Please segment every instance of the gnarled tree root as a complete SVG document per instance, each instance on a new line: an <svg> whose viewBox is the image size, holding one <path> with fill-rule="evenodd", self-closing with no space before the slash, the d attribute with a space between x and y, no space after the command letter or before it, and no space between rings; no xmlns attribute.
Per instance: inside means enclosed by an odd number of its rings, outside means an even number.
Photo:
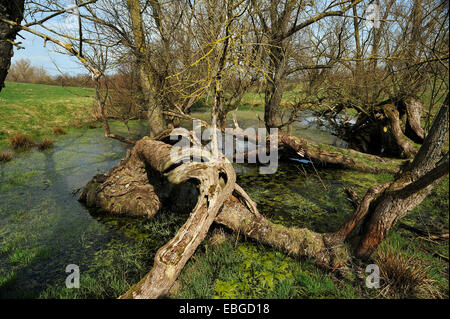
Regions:
<svg viewBox="0 0 450 319"><path fill-rule="evenodd" d="M188 260L205 237L213 221L225 226L241 235L253 239L281 250L292 256L314 258L320 266L330 268L343 264L348 256L345 246L339 244L327 245L323 235L306 229L290 228L270 222L258 212L256 205L239 185L235 184L235 174L232 165L226 161L206 163L188 162L173 168L176 163L170 153L172 146L149 138L145 138L137 142L135 146L119 164L104 175L96 175L83 191L79 198L90 207L96 207L114 214L128 214L151 218L160 208L162 203L158 188L167 187L160 184L156 187L150 183L148 177L155 172L167 176L167 184L180 184L193 178L199 182L197 202L188 219L172 240L158 250L152 270L138 283L120 298L157 298L167 293ZM182 159L186 154L176 159ZM222 181L225 175L226 182Z"/></svg>
<svg viewBox="0 0 450 319"><path fill-rule="evenodd" d="M160 202L152 185L146 181L146 169L150 168L166 176L169 182L176 185L195 178L199 182L198 187L199 193L196 205L185 224L179 230L173 239L158 250L152 270L145 276L143 280L134 286L122 298L156 298L167 293L188 260L205 237L212 223L223 203L231 194L235 186L235 173L231 163L224 159L218 162L212 162L211 158L207 158L208 162L186 162L173 168L177 164L192 154L179 154L171 153L171 145L148 138L144 138L136 143L135 147L119 165L102 178L97 176L81 194L80 199L86 201L89 206L97 206L112 213L128 213L150 217L160 209ZM200 150L192 149L196 156L205 156L209 155ZM226 181L222 188L220 182L221 174L225 175Z"/></svg>

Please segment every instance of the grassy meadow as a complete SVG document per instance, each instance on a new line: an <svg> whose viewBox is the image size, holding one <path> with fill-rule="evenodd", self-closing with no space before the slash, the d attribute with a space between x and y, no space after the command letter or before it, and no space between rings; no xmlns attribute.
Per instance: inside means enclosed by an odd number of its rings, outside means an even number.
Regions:
<svg viewBox="0 0 450 319"><path fill-rule="evenodd" d="M32 140L37 141L44 137L54 135L53 128L56 127L80 126L83 122L89 122L93 120L92 112L94 103L93 97L95 93L93 89L73 87L64 87L48 85L10 82L6 82L5 87L0 94L0 150L4 149L8 147L8 139L17 134L24 135L28 135Z"/></svg>

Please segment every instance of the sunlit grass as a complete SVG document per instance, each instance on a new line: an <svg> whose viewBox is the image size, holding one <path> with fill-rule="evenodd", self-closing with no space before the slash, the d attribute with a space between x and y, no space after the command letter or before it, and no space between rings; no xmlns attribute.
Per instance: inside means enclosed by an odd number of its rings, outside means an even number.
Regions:
<svg viewBox="0 0 450 319"><path fill-rule="evenodd" d="M76 120L83 122L92 121L91 111L93 108L93 99L94 93L93 89L83 88L53 86L49 85L10 82L6 82L5 87L0 94L0 149L6 148L8 139L16 134L26 134L35 139L41 138L45 135L60 134L61 130L54 132L53 127L66 127L72 122Z"/></svg>

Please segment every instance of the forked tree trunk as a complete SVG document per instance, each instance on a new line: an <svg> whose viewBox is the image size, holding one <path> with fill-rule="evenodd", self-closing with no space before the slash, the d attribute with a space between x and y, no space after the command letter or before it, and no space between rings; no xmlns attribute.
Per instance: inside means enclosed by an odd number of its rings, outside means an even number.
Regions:
<svg viewBox="0 0 450 319"><path fill-rule="evenodd" d="M370 255L387 235L388 231L391 229L395 222L403 217L411 210L421 203L426 196L430 193L432 189L449 171L448 153L440 160L442 149L448 135L449 123L449 101L448 95L434 121L432 127L410 168L401 174L383 193L372 208L364 226L363 235L356 253L360 257L366 257Z"/></svg>
<svg viewBox="0 0 450 319"><path fill-rule="evenodd" d="M419 178L414 178L415 181L411 183L409 175L394 181L376 201L375 206L370 213L363 228L363 234L356 252L356 256L366 258L371 255L386 236L395 223L406 215L410 211L420 204L430 193L433 187L439 183L444 175L448 174L448 153L442 161L430 172Z"/></svg>
<svg viewBox="0 0 450 319"><path fill-rule="evenodd" d="M406 97L400 100L398 99L390 99L380 104L373 114L360 113L356 122L354 125L338 126L338 130L342 132L343 138L349 142L350 147L366 152L377 154L383 154L387 156L405 158L413 158L417 151L413 143L422 144L424 140L424 132L420 122L423 110L423 103L418 99L414 97Z"/></svg>
<svg viewBox="0 0 450 319"><path fill-rule="evenodd" d="M393 181L372 187L367 193L352 216L336 233L328 234L326 240L329 244L338 243L347 238L355 227L364 219L363 232L355 254L363 258L369 257L386 236L395 223L422 202L425 197L429 194L434 186L439 183L444 175L448 174L449 168L448 153L439 161L443 146L448 136L449 118L448 94L446 99L435 119L433 125L422 146L410 166Z"/></svg>

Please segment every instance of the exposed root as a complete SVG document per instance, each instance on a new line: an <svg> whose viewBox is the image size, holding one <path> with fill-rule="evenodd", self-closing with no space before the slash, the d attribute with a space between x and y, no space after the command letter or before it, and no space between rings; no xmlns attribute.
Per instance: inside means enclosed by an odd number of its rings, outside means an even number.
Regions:
<svg viewBox="0 0 450 319"><path fill-rule="evenodd" d="M167 293L186 263L206 236L209 229L223 203L231 194L235 188L235 172L230 162L223 157L219 161L214 161L210 154L201 149L194 148L187 152L171 152L172 146L149 138L144 138L136 143L135 147L130 151L125 159L105 176L95 178L84 190L79 199L86 201L89 206L97 206L114 213L128 213L150 217L156 213L160 207L159 199L148 179L146 172L149 169L164 175L171 184L178 185L193 179L197 179L199 193L196 205L185 224L181 227L172 240L158 250L152 270L138 283L131 288L122 298L157 298ZM183 162L193 155L198 158L202 158L209 162ZM221 173L225 175L226 181L224 187L220 186Z"/></svg>
<svg viewBox="0 0 450 319"><path fill-rule="evenodd" d="M390 123L390 130L394 139L395 139L396 143L401 150L401 155L407 158L414 157L417 151L406 136L403 134L400 123L399 113L393 104L388 104L384 106L384 112Z"/></svg>

